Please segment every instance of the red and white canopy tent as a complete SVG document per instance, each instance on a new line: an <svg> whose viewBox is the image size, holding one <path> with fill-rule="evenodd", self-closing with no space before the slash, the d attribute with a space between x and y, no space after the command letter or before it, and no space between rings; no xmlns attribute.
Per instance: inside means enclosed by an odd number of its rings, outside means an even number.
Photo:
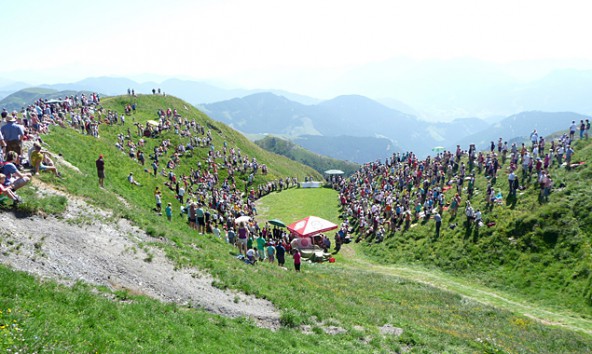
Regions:
<svg viewBox="0 0 592 354"><path fill-rule="evenodd" d="M295 234L300 237L306 237L313 236L320 233L336 229L339 227L335 224L327 220L314 216L309 216L287 226L287 229Z"/></svg>

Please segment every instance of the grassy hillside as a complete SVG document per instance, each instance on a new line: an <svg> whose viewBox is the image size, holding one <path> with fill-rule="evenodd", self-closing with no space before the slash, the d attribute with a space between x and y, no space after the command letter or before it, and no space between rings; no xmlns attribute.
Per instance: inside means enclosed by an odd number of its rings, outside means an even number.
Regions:
<svg viewBox="0 0 592 354"><path fill-rule="evenodd" d="M293 160L309 166L321 174L330 169L338 169L344 171L345 175L349 175L359 168L359 165L351 162L334 159L311 152L291 142L277 137L268 136L264 138L254 142L259 146L267 150L287 157Z"/></svg>
<svg viewBox="0 0 592 354"><path fill-rule="evenodd" d="M28 88L20 90L9 95L0 100L0 108L5 108L9 111L15 110L19 111L28 105L41 98L46 99L55 99L78 94L79 95L83 92L90 93L86 91L73 91L71 90L59 91L51 89L41 88L37 88Z"/></svg>
<svg viewBox="0 0 592 354"><path fill-rule="evenodd" d="M498 173L498 179L491 180L477 173L475 195L471 200L473 207L483 211L483 223L495 222L493 226L477 227L473 224L467 226L464 211L466 196L466 186L458 216L454 219L448 211L443 213L443 224L440 238L436 239L434 221L419 220L408 230L387 234L384 243L362 242L365 253L376 261L391 264L421 264L473 279L484 285L517 292L540 304L575 311L585 318L592 318L592 261L591 248L592 232L590 211L592 207L589 180L592 175L592 144L588 141L576 141L573 161L587 161L585 165L569 170L555 167L550 170L555 186L547 202L540 199L540 190L536 180L536 172L525 190L519 192L516 199L508 197L507 162ZM503 202L489 210L486 206L484 192L489 182L503 195ZM450 189L445 200L450 201L455 192ZM448 227L452 224L458 225L454 230Z"/></svg>
<svg viewBox="0 0 592 354"><path fill-rule="evenodd" d="M228 319L188 305L161 303L153 299L123 290L113 290L81 283L67 286L51 281L40 281L29 275L0 266L0 350L16 352L160 352L173 353L206 352L265 352L278 353L323 352L334 353L405 352L493 353L506 352L578 353L590 351L592 343L589 327L577 331L547 325L533 319L474 301L456 294L368 268L356 268L349 258L357 258L351 247L344 247L335 264L304 264L302 273L298 273L263 262L254 267L235 260L235 249L211 235L201 236L190 230L185 220L176 214L170 224L152 210L154 187L159 186L165 191L163 202L175 202L172 192L163 187L164 176L152 177L136 162L115 147L116 136L128 127L101 127L100 138L94 138L70 129L56 128L44 138L50 150L60 154L81 171L61 166L64 177L60 180L44 173L40 178L45 181L132 221L154 236L154 242L145 242L141 248L160 248L178 268L194 266L207 271L215 277L214 286L224 289L234 289L271 301L281 312L281 327L277 332L256 327L248 318ZM154 118L157 108L177 108L184 116L193 117L212 131L215 146L222 146L224 141L271 167L269 176L256 176L255 184L284 176L302 177L316 172L285 158L263 151L235 132L211 120L187 104L173 97L141 96L137 100L139 110L136 116L127 118L127 125L134 131L131 121L144 121ZM290 189L265 196L259 206L260 221L276 217L288 222L305 215L316 214L339 223L337 192L329 189ZM106 189L98 188L94 162L99 153L106 155ZM191 157L184 157L177 173L181 174L192 165L205 158L208 148L201 148ZM103 107L119 111L133 99L127 96L103 99ZM125 180L129 172L133 172L142 186L132 186ZM237 175L237 188L243 189L247 175ZM179 138L171 131L163 135L175 144ZM146 152L157 142L148 139ZM18 244L11 248L18 252Z"/></svg>

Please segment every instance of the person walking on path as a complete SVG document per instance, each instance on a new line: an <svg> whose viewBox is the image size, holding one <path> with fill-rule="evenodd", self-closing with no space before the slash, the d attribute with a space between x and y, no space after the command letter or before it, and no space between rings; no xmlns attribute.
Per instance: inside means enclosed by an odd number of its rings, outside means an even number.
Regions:
<svg viewBox="0 0 592 354"><path fill-rule="evenodd" d="M104 180L105 176L104 171L104 161L102 153L96 161L96 166L99 183L100 188L104 188Z"/></svg>

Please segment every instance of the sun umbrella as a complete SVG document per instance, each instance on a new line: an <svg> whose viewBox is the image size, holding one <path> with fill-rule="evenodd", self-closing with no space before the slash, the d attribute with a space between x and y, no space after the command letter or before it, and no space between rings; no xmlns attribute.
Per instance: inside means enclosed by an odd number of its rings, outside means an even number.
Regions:
<svg viewBox="0 0 592 354"><path fill-rule="evenodd" d="M341 175L345 173L341 170L333 169L329 170L328 170L324 172L325 174L332 175Z"/></svg>
<svg viewBox="0 0 592 354"><path fill-rule="evenodd" d="M310 216L295 222L287 226L287 229L301 237L311 236L320 233L338 228L337 225L327 220L314 216Z"/></svg>
<svg viewBox="0 0 592 354"><path fill-rule="evenodd" d="M245 216L241 216L235 219L235 223L238 224L243 222L246 223L250 221L251 219L251 217L244 215Z"/></svg>
<svg viewBox="0 0 592 354"><path fill-rule="evenodd" d="M149 120L148 119L147 124L155 126L158 126L160 123L154 120Z"/></svg>
<svg viewBox="0 0 592 354"><path fill-rule="evenodd" d="M441 146L437 146L433 148L432 147L432 151L437 152L441 152L445 151L445 147Z"/></svg>
<svg viewBox="0 0 592 354"><path fill-rule="evenodd" d="M280 227L286 227L285 223L282 221L278 219L274 219L267 221L272 225Z"/></svg>

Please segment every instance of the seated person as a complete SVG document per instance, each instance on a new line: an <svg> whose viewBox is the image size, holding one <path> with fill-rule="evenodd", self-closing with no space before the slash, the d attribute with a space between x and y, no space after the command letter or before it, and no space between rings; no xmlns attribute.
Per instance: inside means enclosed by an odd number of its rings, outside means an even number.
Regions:
<svg viewBox="0 0 592 354"><path fill-rule="evenodd" d="M42 149L41 145L37 141L33 146L33 151L31 152L31 156L30 161L34 171L34 175L38 174L40 170L41 171L50 171L59 178L61 176L56 167L54 166L52 161L47 157L48 151Z"/></svg>
<svg viewBox="0 0 592 354"><path fill-rule="evenodd" d="M250 248L246 253L247 257L247 262L251 264L255 264L256 260L256 258L255 258L257 254L256 250L254 248Z"/></svg>
<svg viewBox="0 0 592 354"><path fill-rule="evenodd" d="M128 181L130 184L137 185L139 186L140 184L136 181L134 179L133 174L131 171L130 174L128 176Z"/></svg>
<svg viewBox="0 0 592 354"><path fill-rule="evenodd" d="M13 151L8 151L6 158L6 164L2 167L0 172L6 176L3 186L10 187L14 192L26 184L30 182L31 174L29 173L23 173L19 171L15 164L17 163L18 157L17 153Z"/></svg>
<svg viewBox="0 0 592 354"><path fill-rule="evenodd" d="M11 190L11 188L4 186L4 183L6 179L5 175L0 173L0 194L4 195L13 200L14 204L19 204L22 200L18 195Z"/></svg>

